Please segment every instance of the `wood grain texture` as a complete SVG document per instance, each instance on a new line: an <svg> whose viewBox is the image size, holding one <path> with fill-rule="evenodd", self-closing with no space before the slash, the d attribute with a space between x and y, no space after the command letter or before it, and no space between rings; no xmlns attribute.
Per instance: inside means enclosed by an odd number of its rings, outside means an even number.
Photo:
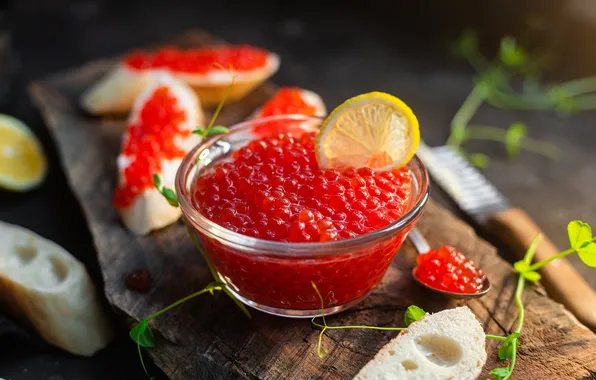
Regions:
<svg viewBox="0 0 596 380"><path fill-rule="evenodd" d="M131 321L147 316L179 298L201 288L211 280L203 260L192 244L181 224L175 224L145 237L135 237L124 228L110 203L116 179L116 161L123 125L122 120L90 118L76 107L79 94L111 66L113 61L107 60L46 79L31 86L31 93L39 107L57 144L70 185L81 204L93 236L105 282L105 294L116 310ZM158 333L157 347L147 352L171 379L349 379L396 333L359 330L336 330L327 332L322 342L331 354L320 360L315 352L318 332L307 320L284 319L253 311L253 320L248 320L224 294L195 299L155 320L153 326ZM532 285L524 292L527 314L516 372L512 379L596 379L596 337L560 305L548 298L542 288ZM477 237L471 228L431 201L419 225L433 247L451 243L485 269L494 287L487 296L467 303L481 321L488 334L507 334L513 327L518 313L512 300L515 281L510 265L500 259L492 246ZM414 303L431 312L461 304L424 290L413 282L410 272L415 256L413 248L406 242L382 282L367 299L350 311L328 319L330 324L361 324L402 326L404 309ZM220 122L227 124L241 120L268 97L272 89L262 86L240 103L225 108ZM155 283L149 293L142 294L126 289L123 276L139 267L151 271ZM487 341L488 361L481 378L487 378L489 369L499 366L496 341ZM202 32L191 32L176 41L183 45L200 45L213 41Z"/></svg>

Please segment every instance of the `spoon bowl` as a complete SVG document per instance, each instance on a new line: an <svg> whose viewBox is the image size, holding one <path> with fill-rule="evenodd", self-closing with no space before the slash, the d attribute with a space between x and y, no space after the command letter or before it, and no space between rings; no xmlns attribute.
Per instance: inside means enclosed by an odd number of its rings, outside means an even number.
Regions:
<svg viewBox="0 0 596 380"><path fill-rule="evenodd" d="M412 269L412 275L415 281L422 285L424 287L430 290L447 296L456 299L465 299L478 298L483 296L490 290L491 286L490 282L487 276L484 274L482 278L482 288L474 293L462 293L452 292L434 288L419 280L417 273L418 265ZM409 232L408 237L415 247L419 255L427 253L431 249L428 243L420 231L415 227Z"/></svg>
<svg viewBox="0 0 596 380"><path fill-rule="evenodd" d="M419 280L416 274L417 268L416 266L412 271L412 275L414 278L414 280L424 287L432 291L440 293L445 295L451 298L458 299L463 299L478 298L483 296L490 290L491 286L490 282L485 274L482 278L482 288L478 292L472 293L460 293L447 291L433 288Z"/></svg>

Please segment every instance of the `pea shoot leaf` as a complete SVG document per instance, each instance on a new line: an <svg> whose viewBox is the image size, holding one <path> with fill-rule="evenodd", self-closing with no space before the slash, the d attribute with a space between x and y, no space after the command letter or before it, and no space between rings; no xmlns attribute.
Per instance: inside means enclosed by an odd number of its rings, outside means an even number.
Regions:
<svg viewBox="0 0 596 380"><path fill-rule="evenodd" d="M223 282L218 281L214 281L210 283L204 288L204 289L210 293L212 295L214 295L214 291L220 291L224 289L225 285Z"/></svg>
<svg viewBox="0 0 596 380"><path fill-rule="evenodd" d="M219 125L218 126L214 126L208 131L207 136L207 137L219 134L224 134L229 132L229 129L226 127Z"/></svg>
<svg viewBox="0 0 596 380"><path fill-rule="evenodd" d="M512 158L518 157L521 149L521 144L523 140L527 134L527 129L524 123L520 122L516 122L511 124L507 131L505 135L505 145L508 155Z"/></svg>
<svg viewBox="0 0 596 380"><path fill-rule="evenodd" d="M521 276L525 278L527 280L531 282L536 282L540 280L541 279L541 275L538 272L534 271L528 271L521 274Z"/></svg>
<svg viewBox="0 0 596 380"><path fill-rule="evenodd" d="M587 265L592 267L596 267L596 243L593 242L594 239L590 225L580 220L574 220L569 223L567 227L570 246L575 250L582 261Z"/></svg>
<svg viewBox="0 0 596 380"><path fill-rule="evenodd" d="M521 260L515 263L514 264L514 269L523 277L529 281L534 282L538 281L541 279L541 275L537 272L532 270L530 270L530 264L523 260Z"/></svg>
<svg viewBox="0 0 596 380"><path fill-rule="evenodd" d="M514 348L513 341L519 337L520 333L516 332L514 332L508 336L501 346L498 352L498 355L501 360L505 360L512 356Z"/></svg>
<svg viewBox="0 0 596 380"><path fill-rule="evenodd" d="M488 167L490 163L490 157L484 154L480 153L474 153L468 155L468 159L471 164L476 167L482 169L484 169Z"/></svg>
<svg viewBox="0 0 596 380"><path fill-rule="evenodd" d="M527 280L533 282L539 281L542 277L538 272L531 270L530 269L530 264L529 264L523 260L521 260L513 264L513 268L515 268L515 271L521 275L519 276L521 276Z"/></svg>
<svg viewBox="0 0 596 380"><path fill-rule="evenodd" d="M142 347L147 347L151 348L155 346L155 337L153 333L148 324L148 320L143 319L132 328L129 334L133 341Z"/></svg>
<svg viewBox="0 0 596 380"><path fill-rule="evenodd" d="M585 243L591 242L593 238L591 229L590 225L580 220L574 220L568 223L567 229L570 245L574 250L579 251Z"/></svg>
<svg viewBox="0 0 596 380"><path fill-rule="evenodd" d="M412 305L407 308L407 309L405 313L404 318L406 326L408 326L412 323L421 319L426 313L423 309L417 306L413 305Z"/></svg>
<svg viewBox="0 0 596 380"><path fill-rule="evenodd" d="M514 263L514 267L515 271L521 274L529 270L530 265L526 262L523 260L521 260Z"/></svg>
<svg viewBox="0 0 596 380"><path fill-rule="evenodd" d="M453 50L456 55L463 57L468 57L478 51L478 37L476 32L472 30L464 30L460 36L453 44Z"/></svg>
<svg viewBox="0 0 596 380"><path fill-rule="evenodd" d="M162 191L163 196L164 196L170 205L174 207L178 207L179 205L176 194L172 189L165 187L164 187Z"/></svg>
<svg viewBox="0 0 596 380"><path fill-rule="evenodd" d="M166 187L162 187L161 180L161 179L158 174L153 174L153 182L154 180L155 187L166 199L170 205L174 207L178 207L179 205L176 193L171 189Z"/></svg>
<svg viewBox="0 0 596 380"><path fill-rule="evenodd" d="M517 45L517 41L512 36L507 36L503 38L502 37L500 46L499 55L502 63L507 66L519 66L525 63L528 59L527 54L524 49Z"/></svg>
<svg viewBox="0 0 596 380"><path fill-rule="evenodd" d="M592 242L587 242L581 245L583 246L577 251L579 256L583 263L591 267L596 267L596 243Z"/></svg>
<svg viewBox="0 0 596 380"><path fill-rule="evenodd" d="M223 134L229 132L228 128L224 126L218 125L219 126L214 126L209 129L206 131L202 128L197 128L191 133L195 134L208 137L219 134Z"/></svg>
<svg viewBox="0 0 596 380"><path fill-rule="evenodd" d="M554 86L550 88L547 94L548 97L552 103L555 110L562 114L568 115L573 113L577 111L577 104L574 99L567 90L559 86Z"/></svg>
<svg viewBox="0 0 596 380"><path fill-rule="evenodd" d="M493 376L494 380L501 380L510 375L511 372L509 368L496 368L492 370L491 370L489 374Z"/></svg>
<svg viewBox="0 0 596 380"><path fill-rule="evenodd" d="M154 184L158 191L160 191L161 187L161 180L158 174L153 174L153 178Z"/></svg>

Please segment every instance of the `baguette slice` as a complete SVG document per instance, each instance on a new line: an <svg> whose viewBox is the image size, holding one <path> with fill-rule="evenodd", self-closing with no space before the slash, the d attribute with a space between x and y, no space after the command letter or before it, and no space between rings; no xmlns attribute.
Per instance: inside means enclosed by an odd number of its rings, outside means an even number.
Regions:
<svg viewBox="0 0 596 380"><path fill-rule="evenodd" d="M396 337L382 348L372 360L363 367L353 380L464 380L475 379L480 373L486 361L485 340L485 333L475 316L467 306L446 310L433 314L428 314L418 321L413 323Z"/></svg>
<svg viewBox="0 0 596 380"><path fill-rule="evenodd" d="M85 91L80 100L81 106L88 112L95 115L110 114L120 114L130 111L134 104L135 100L160 71L165 70L178 79L188 84L195 91L203 106L213 106L218 104L224 96L232 82L233 76L213 66L213 70L205 73L197 73L173 69L166 64L167 59L163 59L163 65L151 66L143 68L131 67L124 58L119 63L94 85ZM227 98L227 103L238 101L278 71L280 64L280 56L267 51L267 58L264 65L253 69L234 72L236 78ZM192 55L203 50L199 49L189 49L185 58L188 64L197 59ZM139 53L146 56L167 55L168 49L164 48L153 55L149 53ZM222 45L228 47L235 48L231 45Z"/></svg>
<svg viewBox="0 0 596 380"><path fill-rule="evenodd" d="M232 103L242 99L249 93L264 82L278 71L280 64L280 60L279 56L273 53L269 53L266 64L262 67L250 71L234 72L236 77L232 86L233 76L227 73L219 71L212 72L205 75L181 72L174 72L175 77L190 85L200 98L203 105L208 107L218 105L225 95L230 85L232 85L226 99L226 103Z"/></svg>
<svg viewBox="0 0 596 380"><path fill-rule="evenodd" d="M160 76L156 77L135 101L134 106L128 121L128 129L124 136L123 150L116 160L119 172L119 182L114 199L117 208L125 225L129 230L138 235L145 235L152 231L166 226L178 220L182 214L179 207L172 207L153 185L152 175L159 174L163 185L173 190L177 171L183 157L179 156L159 159L161 170L157 174L147 168L147 163L158 159L151 154L161 154L161 151L143 151L138 155L129 155L125 150L128 145L141 145L148 140L162 140L166 138L173 138L173 144L182 152L186 153L196 146L201 140L200 136L191 133L196 127L204 125L204 116L200 102L195 93L184 83L174 78L167 72L161 72ZM164 136L162 125L157 123L171 122L155 115L155 110L150 103L159 91L164 91L176 99L175 109L183 113L183 117L176 126L181 132L177 135ZM143 177L145 184L149 184L133 199L123 204L117 200L131 187L136 186L129 183L126 174L128 168L132 168L134 177ZM160 108L162 114L173 113L172 104L164 104ZM152 115L159 121L151 120L146 125L142 116L145 112ZM152 144L153 148L160 144ZM130 178L134 180L139 178Z"/></svg>
<svg viewBox="0 0 596 380"><path fill-rule="evenodd" d="M95 115L108 114L123 114L129 112L133 105L135 100L155 77L159 75L159 71L153 70L134 70L123 64L119 63L113 68L97 83L85 91L81 97L81 106L88 112Z"/></svg>
<svg viewBox="0 0 596 380"><path fill-rule="evenodd" d="M0 301L19 317L27 319L35 330L48 342L74 354L85 356L91 356L109 343L113 336L113 332L97 296L96 291L85 268L79 261L58 245L22 227L0 222Z"/></svg>

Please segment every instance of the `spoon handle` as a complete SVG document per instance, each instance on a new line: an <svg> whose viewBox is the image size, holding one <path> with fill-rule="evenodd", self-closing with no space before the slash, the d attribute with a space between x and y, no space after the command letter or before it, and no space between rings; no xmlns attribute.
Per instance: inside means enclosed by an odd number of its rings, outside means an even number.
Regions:
<svg viewBox="0 0 596 380"><path fill-rule="evenodd" d="M421 232L415 227L413 227L410 231L408 235L408 237L418 252L418 254L422 254L426 253L431 249L428 243Z"/></svg>

